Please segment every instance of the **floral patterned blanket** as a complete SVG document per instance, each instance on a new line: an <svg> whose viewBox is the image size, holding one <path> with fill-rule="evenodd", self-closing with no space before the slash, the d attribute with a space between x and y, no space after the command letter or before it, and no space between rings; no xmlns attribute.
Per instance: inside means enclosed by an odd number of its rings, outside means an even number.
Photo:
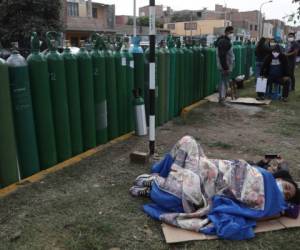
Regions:
<svg viewBox="0 0 300 250"><path fill-rule="evenodd" d="M248 207L257 210L264 210L265 202L264 180L262 175L258 169L253 167L243 160L228 160L208 159L205 155L200 145L191 136L185 136L174 146L170 153L174 161L168 176L164 178L158 175L155 178L155 183L160 189L181 199L184 213L165 213L160 216L161 220L169 224L182 228L199 232L201 228L207 225L209 221L205 215L207 215L211 207L212 198L216 195L222 195L245 204Z"/></svg>

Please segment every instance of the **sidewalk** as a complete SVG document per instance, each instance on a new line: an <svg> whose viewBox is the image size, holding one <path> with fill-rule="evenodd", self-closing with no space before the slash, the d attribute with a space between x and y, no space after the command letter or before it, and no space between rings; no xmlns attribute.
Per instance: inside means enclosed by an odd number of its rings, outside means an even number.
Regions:
<svg viewBox="0 0 300 250"><path fill-rule="evenodd" d="M127 140L116 144L70 167L49 175L36 183L27 185L14 193L0 200L0 249L128 249L166 249L170 247L165 243L161 230L160 223L150 219L141 211L140 206L148 199L135 199L128 195L128 190L137 175L148 172L151 164L143 166L129 163L129 153L135 150L147 150L148 144L148 138L139 138L134 136ZM231 105L221 106L215 103L205 103L191 112L184 120L178 118L157 129L157 153L154 160L162 157L178 139L187 134L192 135L201 142L208 157L228 159L236 159L257 160L266 152L279 152L290 162L292 173L298 182L300 178L300 160L299 156L300 144L300 86L298 83L298 92L292 93L288 103L274 102L267 107L254 108L237 105ZM205 249L243 249L247 248L256 249L285 248L288 243L290 249L297 249L300 243L299 230L295 229L263 234L250 241L244 242L215 241L209 242L199 242L177 245L172 248ZM253 91L253 87L244 91L246 93Z"/></svg>

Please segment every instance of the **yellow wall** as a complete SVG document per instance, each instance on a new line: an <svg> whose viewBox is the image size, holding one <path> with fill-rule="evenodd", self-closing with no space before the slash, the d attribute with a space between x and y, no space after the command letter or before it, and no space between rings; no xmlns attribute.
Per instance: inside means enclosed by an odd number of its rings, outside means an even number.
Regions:
<svg viewBox="0 0 300 250"><path fill-rule="evenodd" d="M225 21L223 20L199 20L197 21L193 21L193 23L197 22L197 30L193 30L192 33L192 35L202 35L213 34L214 30L214 28L219 27L224 27L225 25ZM184 24L189 22L179 22L175 23L175 29L170 31L172 34L181 36L190 35L191 33L191 31L189 30L185 30L184 28ZM168 29L168 24L164 24L164 29Z"/></svg>
<svg viewBox="0 0 300 250"><path fill-rule="evenodd" d="M100 6L95 6L93 7L97 7L97 21L102 23L102 24L106 26L105 24L108 22L106 22L107 18L107 12L105 8ZM103 27L106 28L108 27Z"/></svg>
<svg viewBox="0 0 300 250"><path fill-rule="evenodd" d="M82 1L79 1L79 15L81 17L87 17L87 11L86 2L82 3L80 3Z"/></svg>

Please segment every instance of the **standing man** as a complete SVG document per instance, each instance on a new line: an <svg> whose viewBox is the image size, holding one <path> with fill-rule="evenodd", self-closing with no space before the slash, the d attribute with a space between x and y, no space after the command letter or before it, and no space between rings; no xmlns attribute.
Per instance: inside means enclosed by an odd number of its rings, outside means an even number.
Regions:
<svg viewBox="0 0 300 250"><path fill-rule="evenodd" d="M289 33L288 36L288 43L286 49L286 55L288 59L290 73L292 85L291 86L291 90L294 91L295 89L295 70L296 58L298 54L299 47L296 41L295 40L295 33Z"/></svg>
<svg viewBox="0 0 300 250"><path fill-rule="evenodd" d="M229 81L229 77L232 71L234 66L235 58L233 51L233 47L231 41L233 39L234 35L234 29L232 26L228 26L225 30L225 34L219 37L217 41L216 42L216 46L217 66L220 71L221 75L221 81L219 84L219 103L223 103L225 100Z"/></svg>

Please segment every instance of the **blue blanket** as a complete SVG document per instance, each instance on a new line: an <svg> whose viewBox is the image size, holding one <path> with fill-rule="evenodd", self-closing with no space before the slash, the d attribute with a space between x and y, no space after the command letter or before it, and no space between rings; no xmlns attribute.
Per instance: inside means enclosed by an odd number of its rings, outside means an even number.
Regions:
<svg viewBox="0 0 300 250"><path fill-rule="evenodd" d="M265 200L265 205L264 210L257 210L249 208L238 202L223 196L215 196L212 201L212 208L208 216L213 226L206 227L201 230L202 233L212 235L216 235L220 238L232 240L240 240L254 238L254 233L253 229L256 225L256 220L262 218L277 215L286 208L286 204L280 191L272 174L263 169L259 168L264 178ZM148 204L143 206L143 210L154 219L159 220L161 214L175 212L179 213L183 212L181 201L179 198L164 191L159 189L157 185L153 183L151 194L151 198L154 204ZM152 169L152 173L158 173L163 177L167 177L170 171L171 166L173 162L171 155L167 154L161 162L155 164Z"/></svg>

